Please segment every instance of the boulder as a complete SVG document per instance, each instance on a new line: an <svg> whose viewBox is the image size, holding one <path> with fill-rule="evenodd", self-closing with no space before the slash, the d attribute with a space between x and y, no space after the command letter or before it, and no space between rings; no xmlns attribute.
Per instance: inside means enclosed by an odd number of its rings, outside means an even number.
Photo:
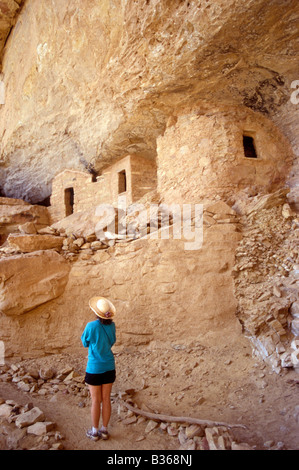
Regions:
<svg viewBox="0 0 299 470"><path fill-rule="evenodd" d="M45 435L48 432L54 429L56 425L55 423L47 421L42 422L40 421L37 422L31 425L27 428L27 433L39 436Z"/></svg>
<svg viewBox="0 0 299 470"><path fill-rule="evenodd" d="M21 226L23 229L27 233L28 228L26 228L26 223L34 224L35 230L37 230L49 224L49 213L47 207L29 204L22 200L6 198L0 198L0 244L4 243L9 233L15 233L19 231ZM32 224L31 226L31 232L32 230Z"/></svg>
<svg viewBox="0 0 299 470"><path fill-rule="evenodd" d="M37 232L35 225L33 222L26 222L26 223L19 226L18 228L20 232L20 233L25 234L36 234Z"/></svg>
<svg viewBox="0 0 299 470"><path fill-rule="evenodd" d="M0 405L0 418L8 418L10 415L13 407L6 403Z"/></svg>
<svg viewBox="0 0 299 470"><path fill-rule="evenodd" d="M45 420L45 416L43 412L37 407L35 407L30 410L26 412L19 415L16 420L15 423L18 428L21 428L35 424L37 422L41 422Z"/></svg>
<svg viewBox="0 0 299 470"><path fill-rule="evenodd" d="M39 377L44 380L48 380L52 379L55 375L55 370L52 368L41 368L39 371Z"/></svg>
<svg viewBox="0 0 299 470"><path fill-rule="evenodd" d="M3 199L7 200L9 198L2 198L2 203L0 200L0 224L11 225L18 225L23 224L27 222L34 221L39 225L48 225L49 221L49 216L48 209L45 207L37 205L32 205L28 204L23 201L19 201L19 203L9 204L3 203Z"/></svg>
<svg viewBox="0 0 299 470"><path fill-rule="evenodd" d="M63 244L63 238L59 236L50 235L30 234L10 234L7 240L10 246L22 252L27 253L38 251L38 250L61 249Z"/></svg>
<svg viewBox="0 0 299 470"><path fill-rule="evenodd" d="M0 310L3 314L10 315L20 315L31 310L36 307L61 295L64 291L68 279L69 269L68 263L61 255L54 251L38 251L38 252L13 256L8 258L0 259Z"/></svg>

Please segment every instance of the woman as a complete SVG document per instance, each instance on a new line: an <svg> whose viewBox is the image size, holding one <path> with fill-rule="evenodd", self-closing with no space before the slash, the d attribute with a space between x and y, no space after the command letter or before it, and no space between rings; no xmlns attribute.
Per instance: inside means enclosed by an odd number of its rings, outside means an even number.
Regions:
<svg viewBox="0 0 299 470"><path fill-rule="evenodd" d="M92 402L91 411L92 428L87 431L86 435L93 440L104 439L109 439L108 426L111 415L111 404L110 395L112 387L116 377L114 356L111 349L116 340L115 325L112 319L117 311L114 306L109 300L102 297L92 297L89 302L90 307L99 318L88 323L81 337L82 342L84 347L88 347L88 359L86 369L85 381L89 387ZM99 425L101 414L102 410L102 426L99 430Z"/></svg>

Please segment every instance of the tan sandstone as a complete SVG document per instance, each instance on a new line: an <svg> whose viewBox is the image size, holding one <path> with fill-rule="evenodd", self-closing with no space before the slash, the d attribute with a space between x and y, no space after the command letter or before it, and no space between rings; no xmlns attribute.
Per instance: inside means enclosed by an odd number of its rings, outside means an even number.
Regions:
<svg viewBox="0 0 299 470"><path fill-rule="evenodd" d="M0 286L0 311L6 315L21 315L30 310L61 295L66 285L69 271L69 266L62 256L55 252L51 251L39 251L34 253L14 256L0 260L0 278L1 282Z"/></svg>
<svg viewBox="0 0 299 470"><path fill-rule="evenodd" d="M10 234L7 240L9 245L14 248L22 252L27 253L42 250L56 249L58 250L62 248L63 242L63 238L56 236L48 235L24 234Z"/></svg>

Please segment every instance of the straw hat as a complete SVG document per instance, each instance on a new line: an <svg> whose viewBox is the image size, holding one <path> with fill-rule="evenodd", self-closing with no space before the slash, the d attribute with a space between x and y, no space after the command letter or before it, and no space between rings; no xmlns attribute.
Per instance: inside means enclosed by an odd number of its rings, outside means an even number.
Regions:
<svg viewBox="0 0 299 470"><path fill-rule="evenodd" d="M96 315L104 319L109 319L113 318L116 313L116 311L115 307L112 303L112 302L107 299L103 297L98 296L96 297L92 297L89 301L89 305Z"/></svg>

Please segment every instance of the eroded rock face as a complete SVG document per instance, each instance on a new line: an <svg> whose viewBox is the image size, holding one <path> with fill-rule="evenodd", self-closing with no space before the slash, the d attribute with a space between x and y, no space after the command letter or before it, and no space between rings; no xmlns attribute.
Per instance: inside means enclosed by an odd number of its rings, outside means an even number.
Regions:
<svg viewBox="0 0 299 470"><path fill-rule="evenodd" d="M39 251L34 253L14 256L0 260L0 313L7 315L21 315L44 303L56 298L62 294L66 285L68 278L69 268L68 264L62 256L53 251Z"/></svg>
<svg viewBox="0 0 299 470"><path fill-rule="evenodd" d="M1 0L0 5L0 59L2 59L3 51L5 44L10 32L14 25L24 2L24 0Z"/></svg>
<svg viewBox="0 0 299 470"><path fill-rule="evenodd" d="M0 197L0 244L4 243L8 235L13 232L18 232L20 226L30 223L34 225L35 230L41 229L49 224L50 217L47 208L42 206L29 204L19 199Z"/></svg>
<svg viewBox="0 0 299 470"><path fill-rule="evenodd" d="M28 253L33 252L40 250L45 250L54 249L58 250L62 248L63 240L60 236L56 236L48 234L43 235L39 234L10 234L8 237L8 242L9 246L15 248L24 253Z"/></svg>
<svg viewBox="0 0 299 470"><path fill-rule="evenodd" d="M83 2L79 0L27 0L7 43L3 64L6 101L0 112L1 158L3 165L0 177L0 185L6 195L22 197L34 203L50 195L52 177L65 168L83 169L89 165L98 170L127 153L139 153L154 159L156 155L156 138L163 133L168 117L183 107L197 102L207 104L211 103L240 104L271 117L289 138L298 153L297 108L290 101L292 81L297 79L297 63L295 42L297 34L296 12L297 0L270 3L266 0L215 0L211 2L156 0L146 2L129 0ZM296 178L292 176L292 185L296 184Z"/></svg>
<svg viewBox="0 0 299 470"><path fill-rule="evenodd" d="M85 322L92 320L94 315L88 306L88 300L94 295L103 295L114 301L118 312L118 344L135 345L149 344L150 341L178 341L188 341L205 337L208 341L211 331L232 336L241 334L240 325L235 315L236 303L233 294L233 281L231 272L234 262L234 253L241 236L238 230L236 213L223 201L207 204L204 210L203 244L198 247L190 246L192 238L186 229L182 229L181 239L172 239L172 227L170 227L170 240L161 238L161 233L154 236L120 243L103 250L82 250L78 255L77 261L72 263L66 287L62 296L22 316L22 324L27 333L26 342L22 336L22 332L16 325L20 317L8 316L9 310L6 306L7 315L0 317L1 330L6 332L4 340L7 354L35 354L41 351L51 351L63 348L76 348ZM7 280L6 284L11 298L11 309L16 308L17 299ZM192 227L193 238L200 238L199 233ZM84 251L94 252L85 257ZM16 267L12 266L13 273L17 272ZM31 284L27 290L30 294ZM45 283L41 278L40 285Z"/></svg>

